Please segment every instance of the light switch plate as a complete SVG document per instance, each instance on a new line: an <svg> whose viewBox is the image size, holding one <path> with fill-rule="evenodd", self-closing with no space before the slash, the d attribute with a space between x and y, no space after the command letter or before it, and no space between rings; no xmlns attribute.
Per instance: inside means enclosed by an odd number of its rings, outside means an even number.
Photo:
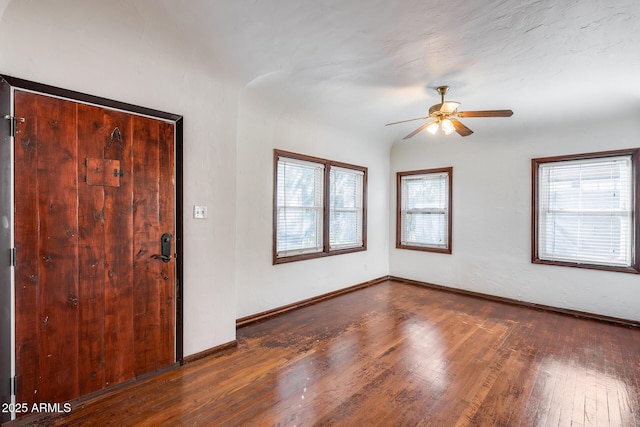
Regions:
<svg viewBox="0 0 640 427"><path fill-rule="evenodd" d="M194 205L194 210L193 217L196 219L206 219L207 217L207 206L202 206Z"/></svg>

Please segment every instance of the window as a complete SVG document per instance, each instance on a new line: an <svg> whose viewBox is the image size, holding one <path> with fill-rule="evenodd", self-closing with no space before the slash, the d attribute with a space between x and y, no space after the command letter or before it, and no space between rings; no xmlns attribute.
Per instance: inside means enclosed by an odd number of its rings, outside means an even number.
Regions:
<svg viewBox="0 0 640 427"><path fill-rule="evenodd" d="M452 253L452 212L451 205L452 183L452 167L445 168L404 172L398 172L397 177L397 215L396 248L410 249L446 253Z"/></svg>
<svg viewBox="0 0 640 427"><path fill-rule="evenodd" d="M279 159L277 173L277 219L278 241L277 249L280 256L287 256L318 252L323 251L323 195L324 165L293 159Z"/></svg>
<svg viewBox="0 0 640 427"><path fill-rule="evenodd" d="M330 243L330 250L335 250L362 246L363 242L362 236L363 208L363 183L364 171L330 166Z"/></svg>
<svg viewBox="0 0 640 427"><path fill-rule="evenodd" d="M275 150L274 229L274 264L362 250L366 250L366 168L293 153Z"/></svg>
<svg viewBox="0 0 640 427"><path fill-rule="evenodd" d="M537 263L582 267L640 273L637 256L638 246L638 202L636 184L639 178L637 165L640 149L617 151L537 159L532 160L533 178L533 245L532 262Z"/></svg>

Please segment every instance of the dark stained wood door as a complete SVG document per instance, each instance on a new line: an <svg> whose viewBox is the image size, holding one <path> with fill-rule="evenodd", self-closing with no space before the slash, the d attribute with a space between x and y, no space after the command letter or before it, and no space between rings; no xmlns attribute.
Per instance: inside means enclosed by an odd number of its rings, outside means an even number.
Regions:
<svg viewBox="0 0 640 427"><path fill-rule="evenodd" d="M64 402L175 363L175 261L173 249L168 263L161 259L161 236L165 233L175 237L174 124L123 112L23 91L15 90L15 115L25 120L18 123L15 141L15 242L17 257L16 270L16 369L18 385L17 401L31 404L37 402Z"/></svg>

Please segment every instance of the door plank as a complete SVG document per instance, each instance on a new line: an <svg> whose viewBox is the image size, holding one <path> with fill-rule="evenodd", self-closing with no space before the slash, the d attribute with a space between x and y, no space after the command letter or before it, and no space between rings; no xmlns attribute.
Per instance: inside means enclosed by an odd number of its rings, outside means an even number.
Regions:
<svg viewBox="0 0 640 427"><path fill-rule="evenodd" d="M135 340L134 344L135 370L136 375L158 369L157 351L156 344L160 338L158 285L161 279L160 265L162 261L150 258L160 253L159 200L159 162L158 125L156 121L141 117L133 117L133 124L134 212L134 299L136 303L134 309L134 330Z"/></svg>
<svg viewBox="0 0 640 427"><path fill-rule="evenodd" d="M78 234L77 211L78 207L77 190L76 105L59 99L41 96L35 108L39 118L37 125L38 163L37 167L39 223L41 236L39 252L40 268L40 346L40 382L38 393L54 401L65 401L78 395L78 255L77 238Z"/></svg>
<svg viewBox="0 0 640 427"><path fill-rule="evenodd" d="M108 110L104 110L110 133L109 140L117 126L120 136L120 142L116 136L105 153L106 158L121 158L120 167L124 174L120 179L120 187L105 187L105 248L104 252L105 262L105 358L107 362L105 368L105 385L116 384L134 377L134 373L133 286L133 183L132 151L131 138L131 118L129 114Z"/></svg>
<svg viewBox="0 0 640 427"><path fill-rule="evenodd" d="M38 257L39 235L38 231L39 215L37 196L37 163L36 116L30 114L33 108L33 98L20 91L16 91L14 104L16 113L25 118L24 122L17 122L14 154L15 168L15 186L20 190L15 192L15 209L18 214L15 217L15 242L17 257L15 272L16 289L15 298L16 324L16 370L18 374L18 388L17 401L27 403L30 407L36 400L38 387L40 343L39 342L39 303L38 292L40 277Z"/></svg>
<svg viewBox="0 0 640 427"><path fill-rule="evenodd" d="M175 256L175 217L174 142L174 125L160 122L159 127L159 189L160 193L159 202L159 211L160 233L169 233L172 237L172 260L168 263L160 263L161 273L161 280L159 284L159 307L160 339L158 351L158 366L166 366L175 362L175 294L176 290L175 281L175 267L176 263Z"/></svg>
<svg viewBox="0 0 640 427"><path fill-rule="evenodd" d="M102 186L91 186L87 174L87 179L79 181L78 187L79 255L79 269L78 273L79 289L79 388L82 395L104 388L104 265L102 257L105 242L104 231L104 190ZM78 173L82 177L82 171L90 169L85 163L87 159L102 158L104 141L101 141L100 132L102 123L100 111L95 107L84 105L78 105L78 139L82 142L78 144ZM89 122L90 126L82 125Z"/></svg>
<svg viewBox="0 0 640 427"><path fill-rule="evenodd" d="M133 377L130 363L132 347L131 320L131 281L120 275L120 271L130 271L131 261L130 237L126 230L131 230L131 186L120 188L120 181L130 177L130 172L116 178L118 185L102 186L93 186L88 182L80 184L81 204L79 212L82 239L80 261L80 278L83 295L81 309L81 373L85 376L80 379L81 395L102 389L109 384L120 382ZM118 169L123 169L121 162L126 150L125 144L128 139L129 114L82 104L78 104L79 170L83 170L83 159L110 157L103 161L118 164ZM81 195L87 195L84 201Z"/></svg>

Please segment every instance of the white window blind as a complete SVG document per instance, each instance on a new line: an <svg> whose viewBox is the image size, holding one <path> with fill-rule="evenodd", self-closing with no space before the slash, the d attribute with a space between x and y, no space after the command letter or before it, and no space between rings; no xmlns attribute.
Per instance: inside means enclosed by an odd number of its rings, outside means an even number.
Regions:
<svg viewBox="0 0 640 427"><path fill-rule="evenodd" d="M363 246L363 178L364 174L362 171L332 166L330 170L330 222L329 226L330 244L330 250Z"/></svg>
<svg viewBox="0 0 640 427"><path fill-rule="evenodd" d="M276 251L278 257L318 252L323 251L323 188L324 164L316 163L289 158L279 157L277 165L277 187L276 208L277 212Z"/></svg>
<svg viewBox="0 0 640 427"><path fill-rule="evenodd" d="M448 244L449 216L449 173L445 172L417 175L406 175L401 177L401 244L405 245L441 248L446 248Z"/></svg>
<svg viewBox="0 0 640 427"><path fill-rule="evenodd" d="M634 244L632 160L630 156L600 158L538 164L538 257L543 260L572 262L611 266L632 266Z"/></svg>

